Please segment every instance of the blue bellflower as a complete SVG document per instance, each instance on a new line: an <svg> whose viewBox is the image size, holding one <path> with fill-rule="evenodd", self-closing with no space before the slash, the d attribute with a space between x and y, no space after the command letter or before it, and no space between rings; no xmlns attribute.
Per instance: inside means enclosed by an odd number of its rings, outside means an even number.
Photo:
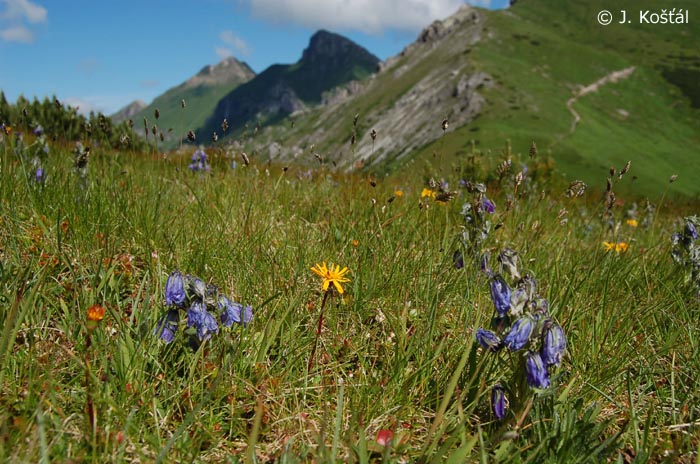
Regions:
<svg viewBox="0 0 700 464"><path fill-rule="evenodd" d="M499 317L506 316L510 307L511 291L508 285L502 277L497 274L491 279L490 289L491 297Z"/></svg>
<svg viewBox="0 0 700 464"><path fill-rule="evenodd" d="M226 327L230 327L235 323L240 324L249 322L252 317L252 307L245 307L241 304L236 302L232 302L229 298L224 295L219 295L218 305L222 312L220 318L222 324Z"/></svg>
<svg viewBox="0 0 700 464"><path fill-rule="evenodd" d="M455 269L462 269L464 266L464 261L463 256L460 250L456 250L453 255L453 262Z"/></svg>
<svg viewBox="0 0 700 464"><path fill-rule="evenodd" d="M517 351L523 348L529 341L536 324L534 320L529 316L523 316L515 321L503 342L510 351Z"/></svg>
<svg viewBox="0 0 700 464"><path fill-rule="evenodd" d="M544 332L543 342L541 352L542 361L546 366L550 366L554 365L559 367L561 363L561 359L566 349L566 338L562 327L557 324L553 324Z"/></svg>
<svg viewBox="0 0 700 464"><path fill-rule="evenodd" d="M496 418L500 420L505 417L506 403L505 389L499 384L493 387L491 393L491 397L492 409Z"/></svg>
<svg viewBox="0 0 700 464"><path fill-rule="evenodd" d="M492 352L496 352L503 346L500 338L492 331L481 328L478 328L475 336L480 345L484 348Z"/></svg>
<svg viewBox="0 0 700 464"><path fill-rule="evenodd" d="M481 211L491 214L495 213L495 207L496 209L495 203L494 203L485 196L484 196L481 203L480 208L481 206Z"/></svg>
<svg viewBox="0 0 700 464"><path fill-rule="evenodd" d="M165 301L167 306L173 305L181 307L184 305L186 298L184 278L179 271L176 270L171 272L167 280L165 290Z"/></svg>
<svg viewBox="0 0 700 464"><path fill-rule="evenodd" d="M188 323L188 327L194 327L197 331L197 335L200 341L204 341L209 339L213 333L218 333L218 326L216 320L206 309L206 305L196 300L187 311Z"/></svg>
<svg viewBox="0 0 700 464"><path fill-rule="evenodd" d="M550 387L550 382L547 370L539 353L533 352L528 352L526 355L526 373L527 381L530 387L542 389Z"/></svg>
<svg viewBox="0 0 700 464"><path fill-rule="evenodd" d="M178 327L179 317L178 309L171 309L159 321L153 333L158 336L167 343L171 343L173 340Z"/></svg>

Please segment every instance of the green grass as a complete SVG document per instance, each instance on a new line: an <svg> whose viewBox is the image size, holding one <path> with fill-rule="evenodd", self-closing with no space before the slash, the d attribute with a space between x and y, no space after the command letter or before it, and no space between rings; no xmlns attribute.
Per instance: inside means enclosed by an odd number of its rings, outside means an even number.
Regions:
<svg viewBox="0 0 700 464"><path fill-rule="evenodd" d="M466 269L454 269L451 258L465 224L460 214L467 192L445 205L420 198L423 171L384 178L374 188L366 177L341 175L322 165L305 177L306 168L253 164L233 170L214 155L211 175L189 173L186 158L151 158L137 154L97 151L90 160L87 189L80 188L67 153L55 148L45 166L49 178L43 187L28 180L28 167L1 143L0 208L5 223L0 232L0 310L4 323L0 342L0 461L7 462L236 462L240 461L321 462L601 462L605 460L695 462L698 443L699 300L696 290L685 285L670 256L670 233L680 228L679 219L699 207L652 197L659 213L650 227L629 227L623 214L635 197L617 194L627 205L614 207L614 231L603 226L598 192L574 200L565 198L558 180L523 187L509 210L506 206L513 174L502 185L490 183L488 194L498 205L491 222L498 225L485 244L495 253L507 246L517 250L568 336L569 348L557 376L558 386L538 395L528 414L514 400L504 421L495 421L489 407L489 388L508 374L508 356L491 357L474 342L474 330L488 324L494 312L487 279L468 260ZM223 330L195 352L188 348L182 333L168 346L151 333L164 308L163 290L168 273L175 268L198 276L240 302L254 305L254 318L250 326ZM322 260L350 268L345 296L330 295L313 368L306 372L322 298L321 282L309 269ZM96 303L108 309L105 318L90 330L86 320L87 309ZM628 241L627 253L603 253L602 241ZM384 448L375 441L380 428L394 431L393 446ZM92 430L85 410L89 396L95 408L96 430ZM619 193L636 171L632 170L615 188ZM567 224L557 217L565 207Z"/></svg>

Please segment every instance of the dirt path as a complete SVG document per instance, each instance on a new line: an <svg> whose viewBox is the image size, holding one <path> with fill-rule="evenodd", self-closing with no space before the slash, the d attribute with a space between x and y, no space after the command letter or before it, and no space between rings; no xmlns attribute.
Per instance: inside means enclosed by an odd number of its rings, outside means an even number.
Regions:
<svg viewBox="0 0 700 464"><path fill-rule="evenodd" d="M573 106L580 98L591 93L598 91L601 86L619 81L619 80L628 78L635 70L635 65L624 69L612 72L592 83L578 90L575 95L568 100L566 104L567 108L574 118L571 125L568 135L573 135L579 122L581 121L581 117L576 111Z"/></svg>

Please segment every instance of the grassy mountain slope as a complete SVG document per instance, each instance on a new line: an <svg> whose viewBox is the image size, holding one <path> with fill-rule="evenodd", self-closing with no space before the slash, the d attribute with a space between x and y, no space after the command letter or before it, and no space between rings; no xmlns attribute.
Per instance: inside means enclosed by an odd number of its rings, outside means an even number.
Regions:
<svg viewBox="0 0 700 464"><path fill-rule="evenodd" d="M442 35L430 36L432 25L400 55L388 61L381 72L359 84L360 90L340 101L315 109L297 118L293 131L288 124L269 130L260 142L278 141L281 146L295 145L297 154L314 143L317 151L347 166L360 160L380 171L402 169L410 165L409 160L425 160L446 165L462 164L474 145L497 162L505 142L509 139L515 153L526 153L534 139L542 153L550 150L561 172L594 185L603 183L610 166L620 167L632 159L635 191L643 194L665 190L670 174L681 174L671 190L690 195L700 193L700 172L689 169L697 155L693 149L700 141L700 113L697 109L697 88L694 79L700 69L697 25L612 24L604 28L596 20L597 11L611 7L600 1L572 5L550 0L524 0L505 11L464 10L442 23ZM579 96L568 108L567 103L586 87L615 72L633 67L628 76ZM639 11L651 7L627 0L615 5L616 10L627 9L628 17L637 22ZM360 113L357 146L349 147L353 115ZM477 79L463 95L458 92L461 80L484 74L487 79ZM441 121L446 117L451 124L443 136ZM689 8L690 1L674 3L677 8ZM379 134L373 143L368 133L374 128ZM572 130L576 113L581 118Z"/></svg>
<svg viewBox="0 0 700 464"><path fill-rule="evenodd" d="M255 74L246 63L239 62L234 58L230 57L216 65L204 67L199 73L188 80L159 96L145 108L132 118L137 128L142 130L144 117L148 119L150 127L155 123L164 134L168 142L168 146L173 147L188 131L201 126L212 113L219 100L241 84L251 79ZM157 108L160 114L159 120L155 120L154 113ZM187 107L182 108L181 102L184 98Z"/></svg>

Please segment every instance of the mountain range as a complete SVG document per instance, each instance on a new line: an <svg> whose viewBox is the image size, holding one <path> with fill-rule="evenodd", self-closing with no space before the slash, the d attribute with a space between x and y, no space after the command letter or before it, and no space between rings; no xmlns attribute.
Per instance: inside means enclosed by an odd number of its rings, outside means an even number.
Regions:
<svg viewBox="0 0 700 464"><path fill-rule="evenodd" d="M596 20L597 12L610 7L602 0L572 3L553 0L521 0L505 10L491 11L464 6L446 20L432 22L398 55L381 62L365 50L342 37L322 30L314 35L299 61L292 65L274 65L257 75L239 80L214 96L210 89L198 117L186 122L184 130L197 129L198 140L208 141L226 117L235 135L251 122L261 126L255 138L247 141L250 150L273 159L312 162L311 149L346 170L361 166L376 172L415 169L416 162L456 167L464 164L475 149L496 162L527 151L534 140L542 153L551 153L561 173L601 186L611 166L620 167L632 159L631 186L640 194L670 190L689 195L700 194L700 176L696 152L700 137L700 39L698 23L666 25L634 23L603 26ZM165 114L164 96L180 104L181 86L168 91L140 113L150 118L156 106ZM654 6L632 0L619 1L614 7L632 12ZM692 10L692 0L679 0L674 7ZM678 181L669 186L668 177L680 173Z"/></svg>

